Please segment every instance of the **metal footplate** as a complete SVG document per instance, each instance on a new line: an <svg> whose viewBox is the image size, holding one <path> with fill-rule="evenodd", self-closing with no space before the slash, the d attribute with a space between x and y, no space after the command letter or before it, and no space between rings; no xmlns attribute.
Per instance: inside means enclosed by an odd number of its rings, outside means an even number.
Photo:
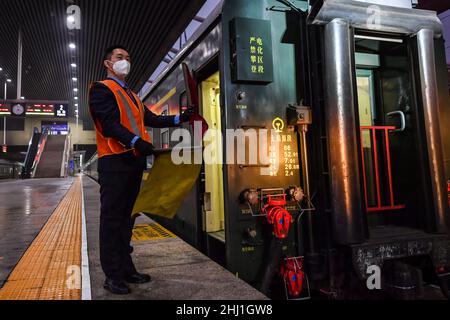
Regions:
<svg viewBox="0 0 450 320"><path fill-rule="evenodd" d="M361 280L367 279L371 275L367 273L368 268L375 265L381 268L386 260L390 260L415 256L422 256L429 255L438 273L448 273L450 270L450 238L444 235L427 235L423 234L416 237L408 237L408 239L389 239L387 242L386 239L380 239L380 241L360 244L351 246L352 262L355 270Z"/></svg>

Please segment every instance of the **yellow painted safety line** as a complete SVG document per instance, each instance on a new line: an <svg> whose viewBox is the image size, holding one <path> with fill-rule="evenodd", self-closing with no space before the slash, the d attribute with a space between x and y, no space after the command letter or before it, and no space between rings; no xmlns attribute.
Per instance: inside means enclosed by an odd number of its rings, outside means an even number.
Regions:
<svg viewBox="0 0 450 320"><path fill-rule="evenodd" d="M157 223L151 223L147 224L138 224L133 228L133 232L132 241L140 241L159 240L163 239L176 238L176 235L175 235Z"/></svg>
<svg viewBox="0 0 450 320"><path fill-rule="evenodd" d="M35 239L19 261L6 282L0 292L0 300L81 300L81 227L82 205L81 178L77 178L65 196Z"/></svg>

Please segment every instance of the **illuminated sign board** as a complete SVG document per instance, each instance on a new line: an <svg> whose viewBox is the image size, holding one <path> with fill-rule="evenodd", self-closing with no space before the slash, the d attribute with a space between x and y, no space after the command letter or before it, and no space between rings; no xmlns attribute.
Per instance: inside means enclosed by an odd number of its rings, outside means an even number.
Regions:
<svg viewBox="0 0 450 320"><path fill-rule="evenodd" d="M6 104L0 103L0 115L11 115L11 106L8 104Z"/></svg>
<svg viewBox="0 0 450 320"><path fill-rule="evenodd" d="M69 104L65 101L60 101L18 100L5 100L0 102L0 116L11 116L15 117L34 116L42 116L53 118L67 118L69 115Z"/></svg>
<svg viewBox="0 0 450 320"><path fill-rule="evenodd" d="M54 111L55 113L55 117L61 118L62 117L67 117L68 115L68 105L66 104L56 104L55 107Z"/></svg>
<svg viewBox="0 0 450 320"><path fill-rule="evenodd" d="M48 121L42 121L41 130L42 132L46 132L52 135L67 135L69 131L69 127L67 122L55 121L56 122Z"/></svg>
<svg viewBox="0 0 450 320"><path fill-rule="evenodd" d="M28 104L26 108L26 115L31 115L48 116L52 116L52 118L55 114L55 109L53 104Z"/></svg>
<svg viewBox="0 0 450 320"><path fill-rule="evenodd" d="M231 48L232 54L231 59L232 77L234 82L256 82L269 83L273 81L273 58L272 47L271 26L270 21L245 18L236 18L231 21Z"/></svg>

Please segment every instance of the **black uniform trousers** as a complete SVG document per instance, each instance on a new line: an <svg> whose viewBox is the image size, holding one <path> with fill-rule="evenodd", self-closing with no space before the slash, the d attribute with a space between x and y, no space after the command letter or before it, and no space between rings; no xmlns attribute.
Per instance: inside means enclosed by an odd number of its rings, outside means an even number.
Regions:
<svg viewBox="0 0 450 320"><path fill-rule="evenodd" d="M107 277L116 280L123 280L127 276L137 272L133 263L131 256L132 248L130 245L134 221L131 217L132 210L140 189L143 172L142 170L134 170L136 171L112 172L108 171L104 172L99 172L100 194L101 202L100 228L100 258L102 269Z"/></svg>

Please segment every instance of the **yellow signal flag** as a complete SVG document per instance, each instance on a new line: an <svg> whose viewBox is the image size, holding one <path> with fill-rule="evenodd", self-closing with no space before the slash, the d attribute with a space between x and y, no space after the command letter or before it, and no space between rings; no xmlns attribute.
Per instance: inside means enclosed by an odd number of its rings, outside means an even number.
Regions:
<svg viewBox="0 0 450 320"><path fill-rule="evenodd" d="M151 214L171 219L173 219L184 200L195 184L201 171L201 164L174 164L171 158L171 153L169 152L157 156L153 166L143 182L141 189L133 208L132 216L142 213Z"/></svg>

